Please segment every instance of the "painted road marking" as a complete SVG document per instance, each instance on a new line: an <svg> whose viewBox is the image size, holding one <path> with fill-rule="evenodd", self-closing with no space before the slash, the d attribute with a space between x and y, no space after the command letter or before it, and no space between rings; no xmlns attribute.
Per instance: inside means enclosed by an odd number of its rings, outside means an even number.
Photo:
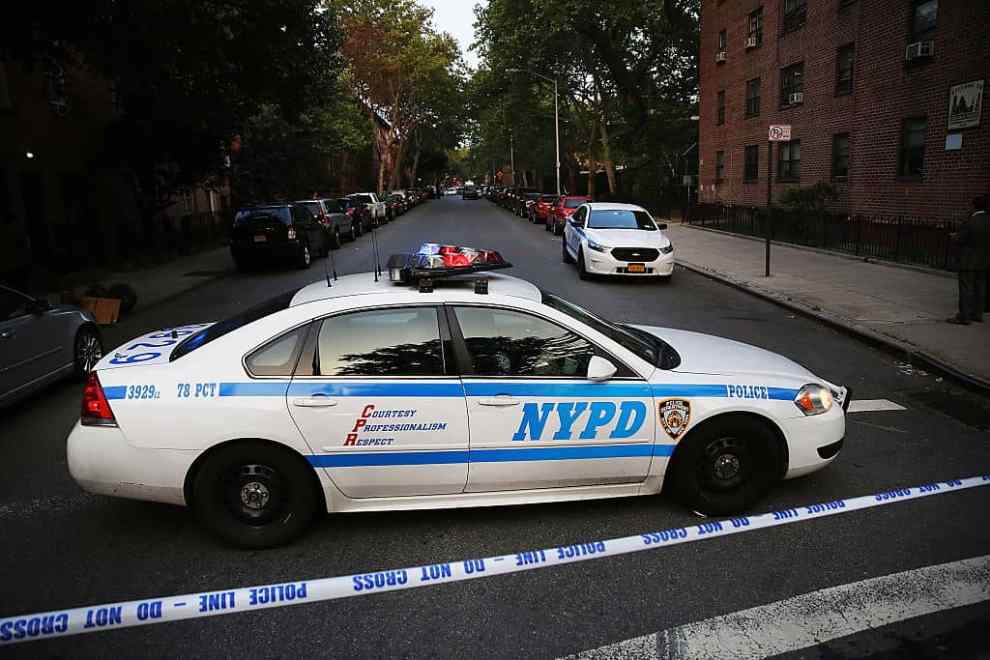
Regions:
<svg viewBox="0 0 990 660"><path fill-rule="evenodd" d="M871 400L855 400L851 401L847 413L877 412L886 411L901 411L907 408L891 401L884 399L875 399Z"/></svg>
<svg viewBox="0 0 990 660"><path fill-rule="evenodd" d="M707 520L696 525L642 533L633 536L541 549L530 549L507 555L317 579L160 597L0 618L0 645L122 628L315 602L327 601L514 573L612 556L616 556L774 527L968 489L990 486L990 474L891 490L879 493L718 521ZM192 603L192 607L182 608L184 603Z"/></svg>
<svg viewBox="0 0 990 660"><path fill-rule="evenodd" d="M916 569L820 590L761 606L627 640L570 656L573 660L704 660L720 658L757 659L795 651L904 620L990 600L990 554L969 559Z"/></svg>

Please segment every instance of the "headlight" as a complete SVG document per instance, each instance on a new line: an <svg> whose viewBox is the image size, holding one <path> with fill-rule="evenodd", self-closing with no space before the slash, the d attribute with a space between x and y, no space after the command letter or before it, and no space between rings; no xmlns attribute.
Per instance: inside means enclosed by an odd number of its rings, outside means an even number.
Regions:
<svg viewBox="0 0 990 660"><path fill-rule="evenodd" d="M827 388L817 384L808 384L801 388L794 400L795 405L807 416L812 416L822 414L828 412L831 408L833 404L833 397L831 391Z"/></svg>
<svg viewBox="0 0 990 660"><path fill-rule="evenodd" d="M587 244L590 249L598 252L605 253L611 248L597 243L589 239Z"/></svg>
<svg viewBox="0 0 990 660"><path fill-rule="evenodd" d="M660 249L663 254L669 254L673 252L674 248L672 243L668 243L668 245Z"/></svg>

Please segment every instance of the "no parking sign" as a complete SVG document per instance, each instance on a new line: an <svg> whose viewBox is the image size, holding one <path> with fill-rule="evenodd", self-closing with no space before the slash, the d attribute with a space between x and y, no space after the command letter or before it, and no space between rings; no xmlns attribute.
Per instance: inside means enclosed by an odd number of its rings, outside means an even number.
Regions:
<svg viewBox="0 0 990 660"><path fill-rule="evenodd" d="M772 142L783 141L791 141L791 125L769 125L769 131L768 140Z"/></svg>

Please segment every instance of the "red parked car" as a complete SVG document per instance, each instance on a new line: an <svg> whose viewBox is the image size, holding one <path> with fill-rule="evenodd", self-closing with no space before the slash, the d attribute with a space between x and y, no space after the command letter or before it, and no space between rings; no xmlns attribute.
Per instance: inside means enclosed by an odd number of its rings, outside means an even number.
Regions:
<svg viewBox="0 0 990 660"><path fill-rule="evenodd" d="M563 233L564 222L583 204L592 201L589 196L563 196L556 200L555 205L551 208L546 221L545 227L547 231L551 231L555 235L559 235Z"/></svg>
<svg viewBox="0 0 990 660"><path fill-rule="evenodd" d="M529 209L529 220L533 223L541 223L546 225L550 211L559 197L553 194L542 194Z"/></svg>

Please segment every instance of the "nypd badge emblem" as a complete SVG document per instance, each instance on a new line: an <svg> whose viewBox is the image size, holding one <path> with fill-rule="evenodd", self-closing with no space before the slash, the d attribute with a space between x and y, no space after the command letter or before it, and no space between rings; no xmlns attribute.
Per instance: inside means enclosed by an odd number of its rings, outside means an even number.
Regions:
<svg viewBox="0 0 990 660"><path fill-rule="evenodd" d="M686 429L690 421L690 402L682 399L669 399L659 403L659 417L662 425L667 434L673 439L676 439L682 435Z"/></svg>

